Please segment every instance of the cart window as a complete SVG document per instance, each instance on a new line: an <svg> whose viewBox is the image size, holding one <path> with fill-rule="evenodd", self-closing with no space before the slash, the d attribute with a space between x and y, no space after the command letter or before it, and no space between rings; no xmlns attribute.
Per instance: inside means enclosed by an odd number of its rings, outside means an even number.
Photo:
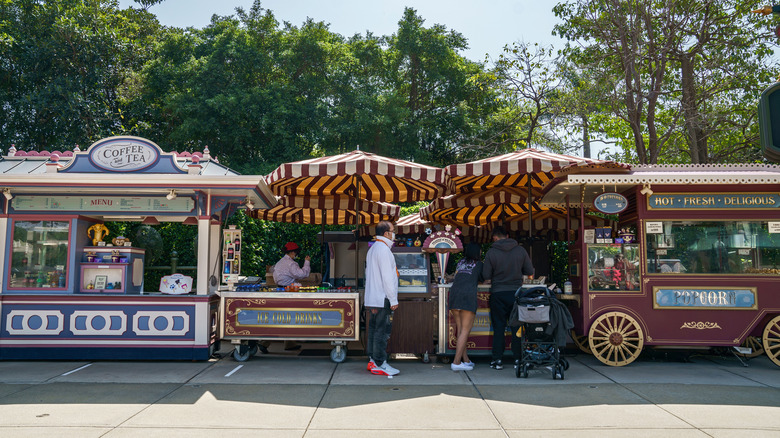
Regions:
<svg viewBox="0 0 780 438"><path fill-rule="evenodd" d="M624 290L639 290L639 250L637 244L588 244L588 286L590 291Z"/></svg>
<svg viewBox="0 0 780 438"><path fill-rule="evenodd" d="M647 272L672 275L710 273L735 274L780 273L780 233L769 233L769 223L765 221L664 221L662 233L646 234L647 248Z"/></svg>
<svg viewBox="0 0 780 438"><path fill-rule="evenodd" d="M11 263L10 288L33 288L37 289L65 287L65 275L67 271L68 253L69 221L14 221Z"/></svg>

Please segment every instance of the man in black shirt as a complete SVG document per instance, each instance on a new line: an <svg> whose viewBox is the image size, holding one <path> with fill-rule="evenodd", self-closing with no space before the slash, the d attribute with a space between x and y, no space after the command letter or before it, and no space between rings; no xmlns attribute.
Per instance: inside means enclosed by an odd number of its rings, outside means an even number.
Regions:
<svg viewBox="0 0 780 438"><path fill-rule="evenodd" d="M492 234L493 244L486 254L483 269L483 279L491 281L490 298L490 316L493 333L492 355L491 368L499 370L503 368L502 359L505 349L505 333L506 325L514 304L515 293L522 285L524 281L524 276L533 276L534 269L528 253L516 240L509 238L507 233L503 227L497 226L493 230ZM511 346L516 365L521 356L520 340L512 329L511 340Z"/></svg>

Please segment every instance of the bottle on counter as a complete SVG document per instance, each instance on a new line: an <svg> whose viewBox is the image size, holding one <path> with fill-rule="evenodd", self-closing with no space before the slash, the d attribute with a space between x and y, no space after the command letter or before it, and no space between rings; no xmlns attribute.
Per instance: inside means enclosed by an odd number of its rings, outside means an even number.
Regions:
<svg viewBox="0 0 780 438"><path fill-rule="evenodd" d="M234 241L235 252L240 252L240 247L241 243L239 238L236 238Z"/></svg>
<svg viewBox="0 0 780 438"><path fill-rule="evenodd" d="M231 269L230 264L230 262L226 261L224 265L224 271L222 271L226 274L230 274Z"/></svg>
<svg viewBox="0 0 780 438"><path fill-rule="evenodd" d="M229 244L227 251L227 259L229 260L233 260L234 258L234 249L232 244L233 243Z"/></svg>

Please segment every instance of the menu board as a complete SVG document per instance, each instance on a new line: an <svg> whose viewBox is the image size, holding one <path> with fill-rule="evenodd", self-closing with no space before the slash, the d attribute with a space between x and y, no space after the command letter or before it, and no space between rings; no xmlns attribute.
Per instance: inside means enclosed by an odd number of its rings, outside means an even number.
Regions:
<svg viewBox="0 0 780 438"><path fill-rule="evenodd" d="M187 213L194 210L194 199L182 196L169 201L165 196L153 197L104 196L100 195L92 196L47 196L15 195L10 206L16 211L27 211L98 212L156 213L161 212Z"/></svg>

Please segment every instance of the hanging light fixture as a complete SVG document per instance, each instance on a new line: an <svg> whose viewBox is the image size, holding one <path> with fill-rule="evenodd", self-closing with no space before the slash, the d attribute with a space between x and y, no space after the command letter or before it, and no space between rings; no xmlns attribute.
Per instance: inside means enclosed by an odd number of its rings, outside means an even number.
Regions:
<svg viewBox="0 0 780 438"><path fill-rule="evenodd" d="M13 195L11 192L10 188L3 188L2 191L3 195L6 199L10 201L13 197Z"/></svg>
<svg viewBox="0 0 780 438"><path fill-rule="evenodd" d="M250 200L248 196L245 200L245 206L250 210L254 210L254 205L251 200Z"/></svg>
<svg viewBox="0 0 780 438"><path fill-rule="evenodd" d="M189 216L191 217L187 217L182 223L185 225L198 225L198 220L193 216Z"/></svg>
<svg viewBox="0 0 780 438"><path fill-rule="evenodd" d="M142 224L147 225L160 225L159 221L156 217L152 216L146 216L142 222Z"/></svg>
<svg viewBox="0 0 780 438"><path fill-rule="evenodd" d="M166 194L166 198L169 200L172 200L176 198L177 197L177 193L175 190L171 189L167 195Z"/></svg>

